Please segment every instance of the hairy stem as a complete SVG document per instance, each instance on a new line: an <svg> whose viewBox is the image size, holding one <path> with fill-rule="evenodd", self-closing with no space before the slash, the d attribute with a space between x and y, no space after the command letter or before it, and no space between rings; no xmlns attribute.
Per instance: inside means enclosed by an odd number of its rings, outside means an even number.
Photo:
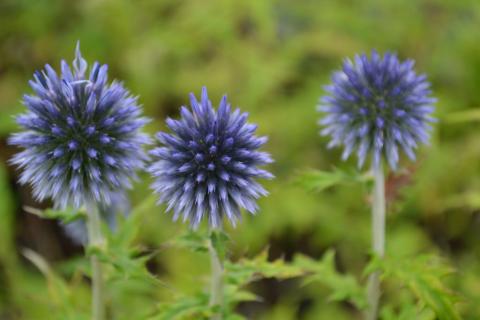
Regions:
<svg viewBox="0 0 480 320"><path fill-rule="evenodd" d="M104 300L103 291L104 287L102 271L102 267L97 255L92 253L90 260L91 260L92 284L92 320L103 320L105 317ZM89 245L93 247L101 247L104 241L101 230L101 222L99 212L97 206L91 204L87 206L88 221L87 225L89 241Z"/></svg>
<svg viewBox="0 0 480 320"><path fill-rule="evenodd" d="M384 174L381 164L379 166L373 169L374 177L374 185L372 207L372 244L374 253L380 257L384 257L385 247L385 189ZM368 283L368 298L369 308L367 314L367 320L376 320L378 316L379 303L381 294L380 285L380 273L377 271L370 275Z"/></svg>
<svg viewBox="0 0 480 320"><path fill-rule="evenodd" d="M211 265L211 277L210 300L210 305L223 307L223 275L224 271L223 268L223 264L219 257L218 253L215 248L211 238L210 237L209 249ZM212 316L211 320L221 320L222 316L221 311Z"/></svg>

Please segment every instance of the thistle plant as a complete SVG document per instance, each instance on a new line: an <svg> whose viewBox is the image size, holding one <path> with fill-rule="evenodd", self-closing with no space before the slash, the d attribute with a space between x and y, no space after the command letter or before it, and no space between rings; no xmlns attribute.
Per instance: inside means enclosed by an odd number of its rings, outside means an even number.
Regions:
<svg viewBox="0 0 480 320"><path fill-rule="evenodd" d="M103 203L99 204L99 209L100 217L106 224L110 230L115 231L117 227L117 215L127 216L130 212L131 206L126 194L122 193L119 193L112 196L111 203L107 205ZM62 222L62 226L67 236L75 243L79 245L88 245L88 233L86 221L83 219L77 219L71 222L65 223Z"/></svg>
<svg viewBox="0 0 480 320"><path fill-rule="evenodd" d="M11 135L10 143L24 149L13 157L11 161L21 169L20 183L31 185L35 197L40 201L51 197L56 208L63 208L70 206L75 208L86 207L88 214L87 228L90 247L103 247L104 240L101 233L100 224L99 206L109 205L116 194L131 187L131 180L136 178L136 170L143 169L147 156L142 149L142 145L149 142L149 137L139 131L148 120L141 116L142 111L136 100L120 82L107 83L107 66L95 62L87 74L88 63L83 59L78 43L72 70L64 60L61 64L61 73L57 74L51 66L46 65L43 71L34 73L34 79L29 83L35 93L23 96L23 102L29 111L17 117L17 122L25 131ZM92 319L100 319L104 318L102 268L97 256L91 255L92 272Z"/></svg>
<svg viewBox="0 0 480 320"><path fill-rule="evenodd" d="M180 110L181 120L166 119L166 123L172 133L159 132L156 136L162 146L154 149L150 153L154 160L149 169L155 180L152 186L154 192L159 194L159 203L165 203L168 211L173 211L174 222L181 217L184 222L189 221L192 228L197 228L202 220L207 220L211 230L221 229L224 215L234 227L241 218L241 208L254 215L258 209L256 201L259 197L267 195L267 191L255 180L259 178L272 179L272 174L258 167L273 162L269 154L257 150L266 142L268 138L255 136L256 125L247 123L248 113L241 113L238 108L233 113L225 95L216 110L213 108L204 86L199 102L193 94L190 95L191 110L185 107ZM212 274L211 305L222 305L222 279L223 267L214 243L209 246L211 256Z"/></svg>
<svg viewBox="0 0 480 320"><path fill-rule="evenodd" d="M428 143L431 128L430 124L435 120L430 116L434 109L435 99L431 97L430 87L425 75L417 75L413 69L414 63L411 59L401 63L395 54L386 53L383 57L373 50L370 57L364 54L355 56L354 61L346 59L341 70L334 73L331 85L325 87L327 94L322 98L318 109L326 114L318 123L324 127L320 134L331 137L328 147L343 146L342 160L346 160L352 153L356 152L359 168L363 166L368 156L371 156L374 185L372 200L372 244L374 253L382 257L385 250L385 200L383 158L387 161L390 168L396 171L399 160L399 149L403 151L411 160L415 160L415 150L419 145ZM368 292L369 308L368 319L376 319L380 295L379 274L374 272L369 279Z"/></svg>

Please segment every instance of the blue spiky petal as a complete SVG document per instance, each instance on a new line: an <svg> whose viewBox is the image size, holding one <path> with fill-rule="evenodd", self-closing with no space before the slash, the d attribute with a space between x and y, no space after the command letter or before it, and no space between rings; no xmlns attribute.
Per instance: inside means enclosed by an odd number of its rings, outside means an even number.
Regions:
<svg viewBox="0 0 480 320"><path fill-rule="evenodd" d="M257 150L267 141L267 137L255 137L256 125L247 123L247 114L237 109L233 113L224 95L217 110L213 108L207 94L207 89L203 88L200 101L191 93L191 110L181 107L181 120L166 119L167 125L172 133L159 132L156 136L163 146L150 151L154 161L149 170L155 179L152 187L159 196L159 202L167 204L167 210L172 210L174 221L181 217L185 221L189 220L192 227L197 227L203 218L208 219L209 225L214 228L219 227L224 215L234 226L241 216L240 209L242 208L253 214L257 211L256 199L268 193L255 179L259 178L273 179L270 173L257 167L273 162L269 154Z"/></svg>
<svg viewBox="0 0 480 320"><path fill-rule="evenodd" d="M373 166L378 167L383 155L387 160L390 167L395 170L399 160L399 149L403 150L411 160L415 160L415 149L421 144L428 143L431 129L430 123L436 121L431 115L434 110L435 99L431 97L430 85L427 81L425 75L417 75L413 69L414 63L411 59L401 63L395 54L386 53L383 57L373 51L370 57L364 54L355 56L354 61L347 59L343 65L343 69L334 73L332 79L333 83L325 88L327 94L322 98L318 109L326 114L318 123L324 127L320 134L331 137L328 147L333 147L343 145L344 149L342 159L347 159L352 153L356 152L358 159L358 166L362 167L366 160L368 155L372 156Z"/></svg>
<svg viewBox="0 0 480 320"><path fill-rule="evenodd" d="M148 135L141 133L141 129L149 120L141 116L142 111L136 100L120 82L107 83L107 65L94 64L87 74L88 63L82 58L78 44L72 71L65 61L61 61L61 71L59 75L47 64L42 72L35 72L34 79L29 82L35 94L24 95L23 102L28 109L27 113L17 116L17 122L25 131L11 135L9 143L25 149L13 157L11 161L22 170L20 180L21 184L31 184L35 197L39 200L52 198L56 206L62 208L69 206L78 208L88 202L109 204L112 195L131 187L131 180L136 177L136 170L141 169L148 158L141 146L149 141Z"/></svg>

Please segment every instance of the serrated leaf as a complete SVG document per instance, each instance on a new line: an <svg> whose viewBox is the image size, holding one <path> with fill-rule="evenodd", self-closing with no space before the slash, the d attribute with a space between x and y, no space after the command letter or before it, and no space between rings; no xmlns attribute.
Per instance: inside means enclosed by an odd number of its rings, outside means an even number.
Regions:
<svg viewBox="0 0 480 320"><path fill-rule="evenodd" d="M252 259L242 259L237 262L225 262L226 278L227 282L238 286L242 286L247 284L260 278L266 278L287 279L301 276L304 274L304 270L297 266L286 263L283 259L278 259L274 261L268 261L268 254L266 250L261 253Z"/></svg>
<svg viewBox="0 0 480 320"><path fill-rule="evenodd" d="M411 319L420 320L435 320L436 318L434 313L430 309L426 310L421 306L416 305L410 302L411 303L403 303L398 311L394 309L398 309L390 305L386 305L382 308L381 313L381 319L384 320L413 320Z"/></svg>
<svg viewBox="0 0 480 320"><path fill-rule="evenodd" d="M181 248L185 248L191 250L195 252L208 252L208 248L210 240L209 238L209 234L204 232L192 231L190 230L178 236L174 239L169 242L169 244L175 247Z"/></svg>
<svg viewBox="0 0 480 320"><path fill-rule="evenodd" d="M95 247L89 246L87 249L87 255L96 254L102 262L109 266L113 267L114 272L109 274L109 280L113 281L118 280L135 279L144 280L152 284L163 285L160 280L151 274L146 267L147 261L156 253L150 253L146 254L135 245L135 240L141 228L141 221L144 215L148 213L150 208L155 205L155 197L149 197L132 210L131 214L126 217L118 215L118 226L116 230L112 231L104 225L103 232L106 239L105 245L101 247Z"/></svg>
<svg viewBox="0 0 480 320"><path fill-rule="evenodd" d="M110 280L140 279L151 282L153 284L162 284L159 279L158 279L150 273L146 267L146 262L152 257L149 255L144 255L138 257L134 255L135 252L131 250L124 250L111 249L107 250L96 250L95 253L103 263L107 264L114 268L115 272L109 276Z"/></svg>
<svg viewBox="0 0 480 320"><path fill-rule="evenodd" d="M243 289L248 283L264 278L273 278L283 280L298 277L304 275L304 270L296 266L289 264L282 259L278 259L273 261L268 261L268 251L264 250L258 255L251 259L244 258L236 262L226 261L224 265L225 269L225 301L229 308L227 311L231 311L239 302L252 301L261 301L261 298Z"/></svg>
<svg viewBox="0 0 480 320"><path fill-rule="evenodd" d="M212 231L210 235L210 240L213 247L219 257L220 261L224 261L226 256L227 244L229 240L227 234L221 231Z"/></svg>
<svg viewBox="0 0 480 320"><path fill-rule="evenodd" d="M301 268L291 265L280 259L273 261L268 261L268 256L267 251L264 251L252 259L242 259L238 262L224 261L224 299L225 303L222 311L223 319L244 319L241 316L234 314L233 309L239 302L252 301L260 301L259 297L252 293L243 289L245 285L261 278L269 278L286 279L303 275L304 273ZM159 309L150 320L177 319L207 319L211 315L219 312L218 307L213 306L209 306L209 298L207 294L202 293L192 297L179 296L172 302L166 302L160 305ZM191 249L204 251L208 250L208 244L211 238L213 243L215 243L216 250L224 250L225 244L228 238L220 232L211 233L210 235L196 232L189 232L175 239L174 244L178 246L186 247Z"/></svg>
<svg viewBox="0 0 480 320"><path fill-rule="evenodd" d="M338 185L342 185L354 183L365 183L371 180L370 175L366 174L360 174L359 172L351 170L352 171L345 171L334 167L334 171L330 171L310 170L299 175L297 179L296 178L297 183L301 185L308 190L313 191L319 192L334 186Z"/></svg>
<svg viewBox="0 0 480 320"><path fill-rule="evenodd" d="M329 298L333 301L350 301L360 309L364 309L367 305L367 303L364 290L355 277L351 275L339 273L335 267L335 254L333 250L329 250L324 255L322 259L318 261L303 255L296 255L294 261L294 265L298 266L310 274L305 277L304 283L307 284L314 282L318 282L323 284L333 291Z"/></svg>
<svg viewBox="0 0 480 320"><path fill-rule="evenodd" d="M374 267L368 266L369 270L380 269L383 273L383 277L388 278L392 277L400 281L409 289L422 305L432 310L440 320L457 320L461 318L455 307L455 303L460 299L442 283L441 279L453 272L452 268L443 262L440 258L430 255L421 255L413 257L398 259L387 257L383 259L374 259L373 263L377 265Z"/></svg>
<svg viewBox="0 0 480 320"><path fill-rule="evenodd" d="M228 297L228 301L231 303L247 302L252 301L261 301L261 298L254 294L254 293L244 290L239 290L235 288L234 290L228 290L228 288L227 287L226 294ZM231 289L234 287L230 288Z"/></svg>
<svg viewBox="0 0 480 320"><path fill-rule="evenodd" d="M362 273L364 277L365 277L372 273L376 271L382 270L384 262L383 263L383 258L380 258L377 254L373 253L370 261L365 267Z"/></svg>
<svg viewBox="0 0 480 320"><path fill-rule="evenodd" d="M165 303L161 303L153 316L148 319L151 320L172 320L195 319L201 320L202 319L208 319L212 313L212 309L209 305L209 299L208 295L203 293L192 296L177 296L173 301Z"/></svg>

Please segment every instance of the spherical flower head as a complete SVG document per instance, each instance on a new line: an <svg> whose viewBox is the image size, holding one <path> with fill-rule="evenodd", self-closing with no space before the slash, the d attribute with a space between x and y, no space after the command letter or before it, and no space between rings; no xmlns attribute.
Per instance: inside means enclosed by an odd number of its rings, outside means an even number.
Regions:
<svg viewBox="0 0 480 320"><path fill-rule="evenodd" d="M257 211L256 199L267 194L266 190L255 180L259 178L273 179L270 173L257 167L273 162L268 153L257 151L267 140L267 138L254 136L257 126L246 122L248 114L236 109L233 113L225 95L216 111L207 96L207 89L203 88L200 102L191 94L191 111L182 106L180 120L167 119L166 123L172 133L159 132L156 136L163 146L150 151L154 161L149 170L155 178L152 188L159 194L159 203L167 203L167 211L173 210L175 222L181 215L184 221L189 220L192 227L196 228L204 217L208 219L210 227L215 228L220 227L224 214L234 226L241 217L240 209L242 208L253 214Z"/></svg>
<svg viewBox="0 0 480 320"><path fill-rule="evenodd" d="M373 166L378 167L384 154L392 170L396 170L399 159L399 149L402 149L411 160L415 159L415 150L420 143L424 144L428 142L431 129L430 123L436 120L430 116L434 109L433 105L436 100L430 96L431 92L425 75L417 75L413 68L414 64L412 60L400 62L395 54L386 53L383 57L373 51L369 59L365 54L355 56L354 62L348 59L343 63L343 69L334 73L332 78L333 84L325 88L328 94L321 99L319 110L327 114L318 122L325 128L321 131L322 135L330 136L331 140L327 147L344 145L344 150L341 159L346 160L355 150L358 157L358 166L362 167L368 155L372 154Z"/></svg>
<svg viewBox="0 0 480 320"><path fill-rule="evenodd" d="M47 64L42 72L35 72L33 80L29 82L35 94L24 96L23 102L28 109L27 113L17 116L17 122L25 131L11 135L9 142L24 149L13 157L12 163L22 169L20 180L22 184L31 183L35 197L39 200L52 197L56 206L62 208L69 206L78 208L86 203L94 202L108 204L113 195L131 186L131 179L136 177L135 171L144 167L144 163L148 158L141 146L150 140L140 130L148 120L141 116L142 111L135 98L118 82L107 83L107 65L94 64L87 75L87 63L82 57L77 44L76 56L73 62L73 72L64 60L61 64L60 76Z"/></svg>

